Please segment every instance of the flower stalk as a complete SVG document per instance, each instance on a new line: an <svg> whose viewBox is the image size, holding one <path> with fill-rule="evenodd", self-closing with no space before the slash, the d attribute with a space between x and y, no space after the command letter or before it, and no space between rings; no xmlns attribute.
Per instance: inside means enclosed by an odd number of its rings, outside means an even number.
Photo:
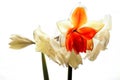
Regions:
<svg viewBox="0 0 120 80"><path fill-rule="evenodd" d="M72 67L70 66L68 66L68 80L72 80Z"/></svg>
<svg viewBox="0 0 120 80"><path fill-rule="evenodd" d="M41 53L42 57L42 64L43 72L44 80L49 80L49 77L47 67L46 61L45 57L43 53Z"/></svg>

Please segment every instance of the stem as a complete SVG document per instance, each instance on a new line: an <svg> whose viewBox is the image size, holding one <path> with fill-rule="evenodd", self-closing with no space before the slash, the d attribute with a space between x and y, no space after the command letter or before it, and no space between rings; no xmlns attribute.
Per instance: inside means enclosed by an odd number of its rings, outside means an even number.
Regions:
<svg viewBox="0 0 120 80"><path fill-rule="evenodd" d="M42 55L42 64L43 72L44 80L49 80L49 77L47 67L45 57L43 53L41 53Z"/></svg>
<svg viewBox="0 0 120 80"><path fill-rule="evenodd" d="M72 80L72 67L70 66L68 66L68 80Z"/></svg>

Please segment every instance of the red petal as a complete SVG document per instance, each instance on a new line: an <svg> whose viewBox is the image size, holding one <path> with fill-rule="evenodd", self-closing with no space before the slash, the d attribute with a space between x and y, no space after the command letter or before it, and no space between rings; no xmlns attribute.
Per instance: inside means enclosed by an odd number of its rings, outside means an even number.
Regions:
<svg viewBox="0 0 120 80"><path fill-rule="evenodd" d="M88 27L84 27L77 30L79 33L80 33L82 37L88 40L92 39L95 35L97 32L95 29Z"/></svg>
<svg viewBox="0 0 120 80"><path fill-rule="evenodd" d="M72 51L72 42L73 44L72 37L69 35L67 35L66 40L66 48L68 51Z"/></svg>
<svg viewBox="0 0 120 80"><path fill-rule="evenodd" d="M73 44L73 48L76 53L82 52L86 52L86 47L87 41L86 40L82 38L80 34L76 32L75 31L72 35Z"/></svg>
<svg viewBox="0 0 120 80"><path fill-rule="evenodd" d="M68 33L66 38L66 47L68 51L72 51L72 48L76 53L79 54L79 52L86 52L86 48L87 48L87 40L85 39L78 32L75 31L70 31L70 32L68 30L69 34ZM71 32L71 33L70 33Z"/></svg>
<svg viewBox="0 0 120 80"><path fill-rule="evenodd" d="M71 33L73 32L73 28L72 28L70 29L69 29L66 36L66 40L65 45L66 43L66 48L68 51L72 51L72 47L73 41L72 40Z"/></svg>

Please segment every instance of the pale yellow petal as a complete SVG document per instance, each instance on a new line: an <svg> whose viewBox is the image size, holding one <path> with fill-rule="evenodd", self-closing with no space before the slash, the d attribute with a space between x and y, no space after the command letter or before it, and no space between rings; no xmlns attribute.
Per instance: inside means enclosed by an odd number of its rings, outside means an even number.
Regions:
<svg viewBox="0 0 120 80"><path fill-rule="evenodd" d="M57 22L57 26L60 31L62 34L66 34L66 33L68 30L69 29L73 27L73 26L69 20L65 20L67 21L61 21Z"/></svg>
<svg viewBox="0 0 120 80"><path fill-rule="evenodd" d="M89 27L95 29L97 31L101 30L104 26L104 23L101 21L89 21L84 25L81 27Z"/></svg>
<svg viewBox="0 0 120 80"><path fill-rule="evenodd" d="M11 41L10 44L9 42L10 48L15 49L21 49L28 46L32 44L33 44L35 43L27 38L23 37L22 37L18 35L13 35L10 37Z"/></svg>
<svg viewBox="0 0 120 80"><path fill-rule="evenodd" d="M81 56L75 53L70 53L69 61L68 62L71 67L76 68L77 68L79 64L82 64L82 60Z"/></svg>

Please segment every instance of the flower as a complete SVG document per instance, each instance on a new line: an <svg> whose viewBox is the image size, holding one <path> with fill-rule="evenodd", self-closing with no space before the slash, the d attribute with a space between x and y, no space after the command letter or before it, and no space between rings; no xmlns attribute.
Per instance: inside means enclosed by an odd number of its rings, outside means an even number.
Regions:
<svg viewBox="0 0 120 80"><path fill-rule="evenodd" d="M65 44L67 51L71 51L70 52L74 51L74 53L79 54L81 52L85 52L86 54L86 50L92 50L94 45L93 42L93 40L92 40L96 33L104 27L104 24L103 23L99 21L87 22L87 18L85 10L85 8L81 6L80 6L76 8L75 9L72 14L69 20L65 21L61 21L57 23L58 27L61 32L65 37L66 38L65 40Z"/></svg>
<svg viewBox="0 0 120 80"><path fill-rule="evenodd" d="M59 36L51 37L50 37L39 28L35 29L33 33L34 38L35 42L32 41L28 39L17 35L13 35L11 38L12 41L9 44L11 48L16 49L20 49L32 44L35 44L36 46L36 51L41 52L45 54L50 58L57 63L61 65L69 66L73 68L77 68L79 64L82 64L82 58L80 54L78 53L86 53L85 59L86 58L87 58L92 61L94 61L97 57L101 50L105 50L109 41L110 35L109 31L111 28L111 17L110 15L106 15L103 19L96 21L88 21L85 9L83 6L79 6L75 8L70 17L68 20L61 21L57 22L58 29L59 29L61 33Z"/></svg>
<svg viewBox="0 0 120 80"><path fill-rule="evenodd" d="M110 15L106 15L103 19L96 21L87 21L87 17L86 15L85 8L81 6L77 6L79 7L75 8L69 19L67 20L57 22L58 29L59 29L61 33L64 37L61 43L62 45L62 46L66 47L67 51L73 54L77 54L78 55L80 53L87 53L85 57L86 58L87 58L92 61L96 59L101 50L105 50L109 41L110 35L109 30L111 29L112 25L111 26L112 20L111 22L111 17ZM73 61L76 57L73 57L75 58L72 58ZM79 64L78 62L77 67ZM70 60L70 57L69 58Z"/></svg>
<svg viewBox="0 0 120 80"><path fill-rule="evenodd" d="M82 59L81 55L77 55L82 52L87 53L86 56L89 60L95 59L97 55L100 51L102 49L106 47L109 40L108 36L107 35L109 35L108 30L110 30L109 27L106 28L106 26L109 26L111 25L107 22L111 23L110 20L110 19L105 20L107 17L104 19L97 21L87 21L86 13L84 7L78 6L73 12L70 19L63 21L61 21L57 22L58 29L59 29L62 34L61 33L58 37L52 38L51 38L46 34L39 28L34 31L34 37L36 45L36 50L40 52L42 52L48 56L53 60L59 64L68 66L68 65L74 68L77 68L79 64L82 64ZM106 35L104 35L104 36L102 35L106 33ZM103 40L104 38L104 42ZM99 42L99 46L98 44ZM109 19L109 16L108 17Z"/></svg>

